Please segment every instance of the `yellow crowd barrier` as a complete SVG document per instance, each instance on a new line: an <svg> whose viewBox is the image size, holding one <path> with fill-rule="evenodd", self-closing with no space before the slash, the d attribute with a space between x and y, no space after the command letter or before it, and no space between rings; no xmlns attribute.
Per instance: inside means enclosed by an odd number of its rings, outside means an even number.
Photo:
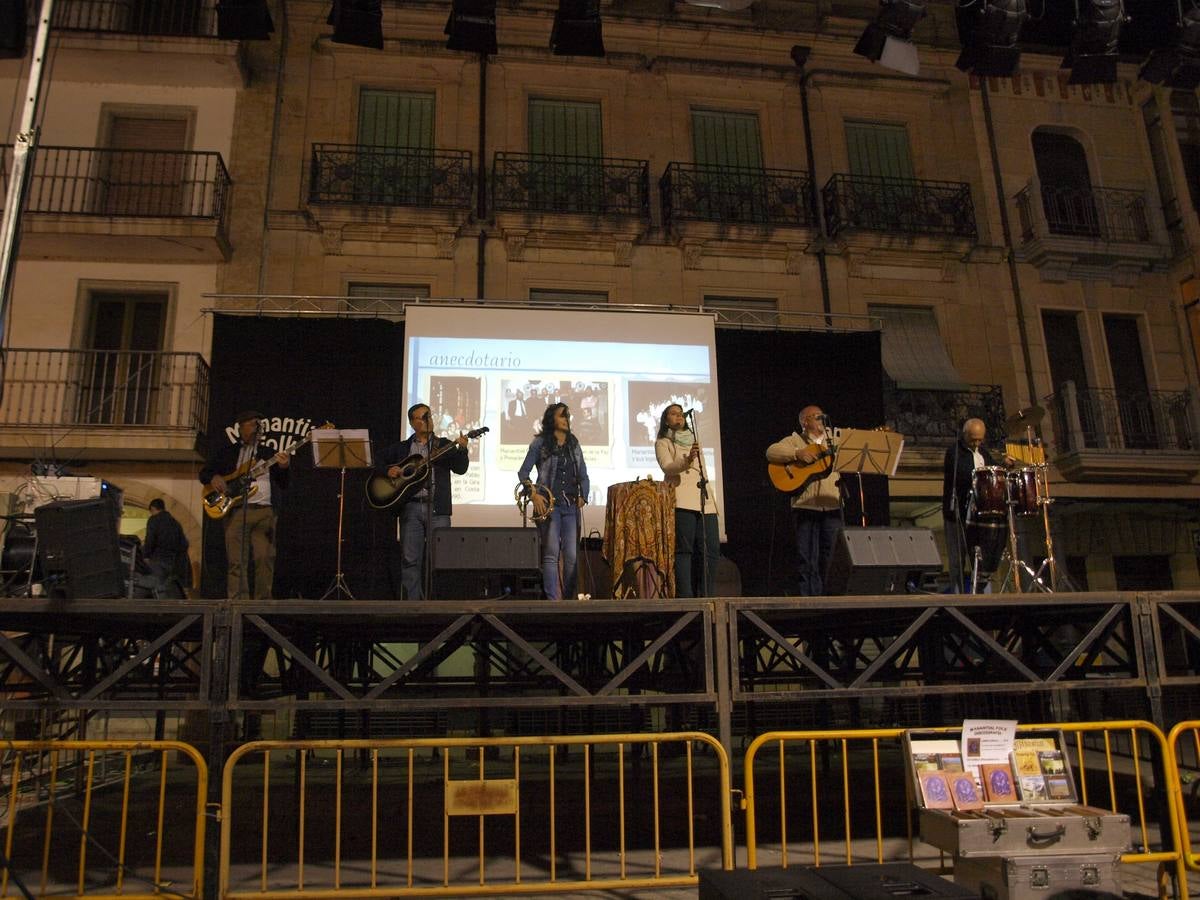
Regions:
<svg viewBox="0 0 1200 900"><path fill-rule="evenodd" d="M600 735L596 736L382 740L260 741L238 747L225 763L222 784L220 871L222 900L306 897L437 895L447 896L688 886L698 883L696 822L715 824L720 836L720 856L706 864L733 868L730 769L724 747L706 733ZM288 834L279 834L284 809L289 812Z"/></svg>
<svg viewBox="0 0 1200 900"><path fill-rule="evenodd" d="M1192 843L1191 826L1194 814L1200 813L1200 721L1194 720L1178 723L1171 731L1168 738L1171 755L1169 774L1171 801L1179 821L1178 833L1181 856L1184 869L1192 871L1200 871L1200 857Z"/></svg>
<svg viewBox="0 0 1200 900"><path fill-rule="evenodd" d="M198 899L202 896L207 770L204 760L192 746L172 741L96 741L0 741L0 776L4 858L10 862L0 873L0 898L21 895L43 896L71 894L93 898L160 898L166 895ZM166 859L167 846L191 846L190 858L177 860ZM180 828L189 834L171 835Z"/></svg>
<svg viewBox="0 0 1200 900"><path fill-rule="evenodd" d="M756 791L756 766L764 749L775 745L777 819L779 864L786 867L798 852L807 852L806 862L819 865L831 857L822 850L832 842L823 835L840 830L835 846L840 846L833 861L848 864L865 861L861 843L855 860L855 840L871 845L870 861L885 861L885 838L894 836L896 818L903 815L909 860L914 857L913 800L899 741L905 729L852 730L777 731L761 735L750 744L744 756L743 806L745 810L748 868L757 868L760 848L759 796ZM1130 815L1135 850L1122 856L1123 864L1156 864L1159 897L1168 897L1167 865L1175 868L1179 900L1188 900L1186 875L1179 837L1181 830L1177 803L1166 802L1170 833L1158 836L1161 846L1175 849L1153 850L1152 824L1148 819L1148 803L1155 787L1164 798L1169 785L1153 785L1156 771L1170 773L1172 756L1166 735L1151 723L1142 720L1019 726L1018 732L1061 729L1067 737L1083 803ZM799 804L807 815L809 832L802 843L789 837L789 822L796 828L805 817L789 816L789 807ZM1102 767L1099 792L1089 787L1089 772ZM859 826L853 812L870 809L869 823ZM788 775L798 765L801 775Z"/></svg>

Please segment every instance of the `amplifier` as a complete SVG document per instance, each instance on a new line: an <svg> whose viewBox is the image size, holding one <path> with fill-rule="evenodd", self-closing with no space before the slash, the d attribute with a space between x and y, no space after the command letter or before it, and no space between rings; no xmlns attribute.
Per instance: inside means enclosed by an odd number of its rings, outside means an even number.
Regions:
<svg viewBox="0 0 1200 900"><path fill-rule="evenodd" d="M434 530L434 567L439 570L537 570L540 564L540 553L537 529L516 527L453 527Z"/></svg>
<svg viewBox="0 0 1200 900"><path fill-rule="evenodd" d="M911 593L910 584L918 586L923 575L941 571L942 564L932 532L921 528L846 528L839 535L824 580L825 594L873 595Z"/></svg>

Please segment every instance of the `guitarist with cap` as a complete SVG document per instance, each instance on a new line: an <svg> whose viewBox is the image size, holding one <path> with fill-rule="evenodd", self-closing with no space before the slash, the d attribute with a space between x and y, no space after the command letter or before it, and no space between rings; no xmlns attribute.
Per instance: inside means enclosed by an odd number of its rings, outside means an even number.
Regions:
<svg viewBox="0 0 1200 900"><path fill-rule="evenodd" d="M271 599L275 564L275 542L277 513L289 482L290 455L284 451L276 452L260 440L262 415L255 410L245 410L237 415L238 442L232 444L222 443L199 474L200 482L213 490L226 493L235 474L241 474L256 465L259 472L253 480L253 488L244 499L245 509L236 508L225 516L225 544L228 562L228 596L233 599L250 597L247 547L253 554L255 575L253 596L255 600Z"/></svg>
<svg viewBox="0 0 1200 900"><path fill-rule="evenodd" d="M826 426L826 418L819 406L810 405L800 411L798 430L768 447L765 455L769 463L812 468L812 472L804 486L791 495L798 559L799 591L800 596L819 596L824 594L823 579L837 539L843 525L838 473L834 469Z"/></svg>
<svg viewBox="0 0 1200 900"><path fill-rule="evenodd" d="M435 455L432 465L418 469L429 473L408 489L398 507L397 529L398 555L393 553L389 560L389 573L396 598L417 601L424 599L424 568L429 537L433 529L449 527L452 510L450 471L462 476L469 468L468 435L462 435L455 441L434 436L429 405L418 403L410 407L407 414L413 433L410 437L386 448L379 456L376 464L385 468L389 478L398 479L410 466L403 465L415 455L429 458L431 451Z"/></svg>

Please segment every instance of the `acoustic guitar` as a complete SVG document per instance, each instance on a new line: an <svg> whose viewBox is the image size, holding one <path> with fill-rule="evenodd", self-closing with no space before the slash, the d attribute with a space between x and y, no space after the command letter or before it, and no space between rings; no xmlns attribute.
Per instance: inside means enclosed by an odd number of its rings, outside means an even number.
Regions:
<svg viewBox="0 0 1200 900"><path fill-rule="evenodd" d="M398 464L400 470L394 478L388 476L386 470L372 474L365 485L368 503L375 509L383 510L409 499L415 494L428 475L429 467L438 459L458 446L456 442L451 442L433 451L428 458L418 453L412 454ZM489 428L485 426L466 433L468 439L473 440L488 432Z"/></svg>
<svg viewBox="0 0 1200 900"><path fill-rule="evenodd" d="M805 449L816 457L812 463L806 464L796 461L785 463L768 463L768 475L774 487L783 492L790 494L802 491L811 484L826 477L833 471L837 448L811 442Z"/></svg>
<svg viewBox="0 0 1200 900"><path fill-rule="evenodd" d="M213 519L221 519L247 499L254 496L258 489L256 480L276 464L277 459L273 456L267 459L249 459L232 472L222 476L226 484L226 489L223 493L214 488L211 484L205 485L202 502L206 515ZM285 451L289 457L311 442L314 429L310 429L304 437ZM326 429L335 427L331 422L326 422L319 428Z"/></svg>

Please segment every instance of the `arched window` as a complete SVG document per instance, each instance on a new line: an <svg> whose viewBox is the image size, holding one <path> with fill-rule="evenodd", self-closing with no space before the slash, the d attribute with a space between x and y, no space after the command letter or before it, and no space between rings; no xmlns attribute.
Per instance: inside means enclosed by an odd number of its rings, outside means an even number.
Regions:
<svg viewBox="0 0 1200 900"><path fill-rule="evenodd" d="M1086 153L1082 145L1072 137L1064 133L1038 128L1031 137L1037 173L1040 184L1045 217L1050 232L1054 234L1093 237L1100 236L1100 226L1088 168Z"/></svg>

